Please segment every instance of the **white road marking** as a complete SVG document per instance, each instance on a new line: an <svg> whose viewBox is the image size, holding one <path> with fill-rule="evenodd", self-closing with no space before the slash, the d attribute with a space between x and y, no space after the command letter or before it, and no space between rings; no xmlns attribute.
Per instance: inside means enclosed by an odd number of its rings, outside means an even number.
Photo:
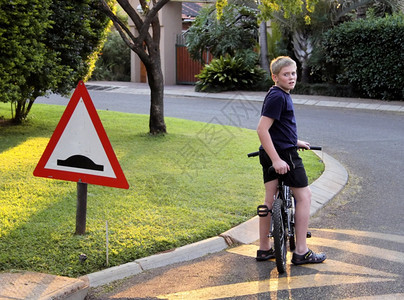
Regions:
<svg viewBox="0 0 404 300"><path fill-rule="evenodd" d="M297 276L279 276L275 267L271 273L271 278L266 280L245 282L226 285L208 287L189 291L181 291L170 294L157 296L157 298L168 299L214 299L252 295L264 293L272 293L282 290L288 290L326 286L333 286L349 284L354 284L374 282L384 282L395 281L402 275L381 271L358 265L351 264L331 259L327 259L324 263L318 264L311 264L300 266L300 268L306 268L316 270L316 274ZM335 240L327 238L314 237L309 240L309 245L314 245L338 249L343 251L387 260L397 263L404 264L404 256L402 252L385 249L368 245L360 244L345 240ZM350 230L315 229L319 231L330 232L355 236L374 238L401 243L404 243L404 237L396 235ZM242 245L228 250L228 252L253 258L255 257L258 246L254 245ZM403 293L374 296L368 296L353 298L349 298L349 300L357 300L368 299L372 300L387 299L403 299ZM291 265L288 262L287 274L290 274ZM291 253L288 253L288 261L290 263Z"/></svg>

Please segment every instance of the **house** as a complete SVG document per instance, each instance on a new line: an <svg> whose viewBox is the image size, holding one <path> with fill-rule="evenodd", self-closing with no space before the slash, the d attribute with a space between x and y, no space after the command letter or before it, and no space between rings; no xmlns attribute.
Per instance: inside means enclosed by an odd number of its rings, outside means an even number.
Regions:
<svg viewBox="0 0 404 300"><path fill-rule="evenodd" d="M182 5L182 30L185 31L191 26L193 21L194 21L200 10L204 4L202 3L187 2L183 2Z"/></svg>
<svg viewBox="0 0 404 300"><path fill-rule="evenodd" d="M189 27L203 5L216 2L213 0L207 0L203 1L199 0L171 0L159 11L159 17L161 29L160 49L162 69L164 78L164 85L173 85L177 84L177 68L178 64L176 47L177 37L179 35ZM132 51L131 54L131 82L146 82L147 78L144 67L141 62L138 56ZM139 0L132 0L131 3L133 7L139 7ZM131 30L134 34L136 30L134 24L130 24ZM183 68L184 65L180 63ZM187 69L186 67L182 69Z"/></svg>

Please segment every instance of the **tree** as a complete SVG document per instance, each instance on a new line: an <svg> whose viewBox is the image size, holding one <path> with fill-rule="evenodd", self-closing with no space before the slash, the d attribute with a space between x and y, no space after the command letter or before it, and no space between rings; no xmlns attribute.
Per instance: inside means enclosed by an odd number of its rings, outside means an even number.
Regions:
<svg viewBox="0 0 404 300"><path fill-rule="evenodd" d="M97 0L67 1L37 0L27 1L23 0L7 1L0 1L0 101L11 103L14 110L12 120L16 123L20 123L27 117L36 98L51 92L67 95L80 79L85 79L91 71L95 61L97 51L101 48L108 23L108 18L96 10L94 6Z"/></svg>
<svg viewBox="0 0 404 300"><path fill-rule="evenodd" d="M130 61L130 54L131 50L122 39L119 34L116 30L112 30L108 35L107 40L100 54L95 66L92 76L90 80L113 81L130 81L131 66L128 62Z"/></svg>
<svg viewBox="0 0 404 300"><path fill-rule="evenodd" d="M305 0L307 1L299 0L262 0L257 8L261 11L258 15L260 26L260 34L261 56L261 65L267 72L269 68L268 63L266 56L267 49L266 34L266 30L265 21L268 21L269 19L273 19L277 12L281 12L283 18L288 20L295 15L304 13L306 22L310 19L308 13L309 12L313 11L314 5L319 0ZM228 4L227 5L227 0L218 0L216 3L216 8L218 11L218 19L225 15L224 10ZM311 45L308 43L305 48L311 51L310 48ZM300 41L295 38L296 42Z"/></svg>
<svg viewBox="0 0 404 300"><path fill-rule="evenodd" d="M129 0L116 0L134 24L138 33L137 37L132 33L128 27L113 11L105 0L100 0L101 4L101 8L112 21L115 27L125 42L139 57L145 66L147 73L148 82L151 93L151 99L149 125L150 134L154 135L159 134L163 134L167 132L166 125L164 119L164 84L161 64L160 45L160 24L158 14L159 10L170 0L152 0L149 2L145 0L140 0L140 4L142 9L142 17L137 13L135 8L131 5Z"/></svg>
<svg viewBox="0 0 404 300"><path fill-rule="evenodd" d="M57 52L61 65L69 69L69 74L67 78L67 84L58 85L56 92L63 94L69 93L72 88L76 86L79 80L86 80L90 78L99 54L107 38L111 23L108 17L103 13L98 10L98 0L75 0L59 1L53 0L51 7L52 12L51 21L53 24L51 30L47 31L46 43L52 50ZM108 0L111 4L114 0Z"/></svg>
<svg viewBox="0 0 404 300"><path fill-rule="evenodd" d="M257 45L258 39L258 28L256 16L257 10L250 7L246 4L234 4L232 3L223 8L222 18L218 19L216 13L215 6L211 6L202 8L194 23L186 33L187 47L191 57L204 63L204 53L207 48L214 57L219 57L228 54L235 57L236 52L242 50L252 49Z"/></svg>
<svg viewBox="0 0 404 300"><path fill-rule="evenodd" d="M301 82L309 83L310 69L309 62L315 48L317 48L322 33L344 21L363 17L363 13L370 7L374 8L381 14L398 10L403 4L398 0L337 0L333 1L323 0L315 0L309 1L295 0L291 1L285 0L265 0L260 7L261 18L266 19L270 18L281 25L286 35L290 35L292 42L294 55L299 62L302 70Z"/></svg>
<svg viewBox="0 0 404 300"><path fill-rule="evenodd" d="M51 67L50 61L54 61L55 57L49 52L48 52L44 43L44 36L45 32L50 26L49 17L51 13L50 8L51 1L15 1L13 2L2 0L0 6L0 101L5 102L9 102L14 106L16 111L13 119L17 122L21 121L23 116L19 115L22 105L24 107L26 99L32 99L37 97L35 89L31 86L30 82L37 72L46 66ZM31 105L30 101L27 106L28 111Z"/></svg>
<svg viewBox="0 0 404 300"><path fill-rule="evenodd" d="M197 77L199 79L196 84L195 91L207 91L214 92L228 90L261 88L263 83L267 78L265 71L257 66L258 62L258 54L254 51L258 44L258 34L257 9L254 2L243 0L235 0L224 7L220 18L218 18L217 10L214 5L208 6L202 9L193 24L186 33L187 48L192 58L206 64L204 60L205 51L208 49L210 53L215 58L206 65Z"/></svg>

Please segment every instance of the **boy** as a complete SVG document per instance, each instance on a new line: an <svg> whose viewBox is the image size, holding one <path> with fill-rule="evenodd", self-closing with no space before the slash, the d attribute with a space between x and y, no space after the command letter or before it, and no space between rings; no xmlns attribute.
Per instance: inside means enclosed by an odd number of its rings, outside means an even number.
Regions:
<svg viewBox="0 0 404 300"><path fill-rule="evenodd" d="M292 263L296 265L311 263L321 263L326 259L326 255L322 253L317 254L308 249L306 242L311 202L311 194L306 173L302 161L297 152L298 146L310 150L310 144L297 139L297 130L292 99L289 93L295 86L297 78L295 61L285 55L272 60L270 67L272 78L275 84L269 91L265 98L257 130L261 145L259 153L260 161L263 168L265 189L265 205L271 210L277 190L278 182L277 175L285 175L285 183L290 186L296 201L295 223L296 241L296 248L293 254ZM261 261L276 257L270 245L268 234L270 227L270 213L268 217L259 217L260 248L257 252L256 260ZM270 166L273 166L277 174L267 172Z"/></svg>

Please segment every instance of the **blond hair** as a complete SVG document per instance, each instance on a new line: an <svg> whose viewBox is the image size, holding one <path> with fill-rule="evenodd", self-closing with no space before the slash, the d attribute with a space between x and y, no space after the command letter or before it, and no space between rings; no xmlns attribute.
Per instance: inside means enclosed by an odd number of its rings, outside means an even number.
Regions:
<svg viewBox="0 0 404 300"><path fill-rule="evenodd" d="M287 66L294 65L296 68L296 62L288 56L279 56L271 61L270 68L271 74L276 75L278 75L282 68Z"/></svg>

